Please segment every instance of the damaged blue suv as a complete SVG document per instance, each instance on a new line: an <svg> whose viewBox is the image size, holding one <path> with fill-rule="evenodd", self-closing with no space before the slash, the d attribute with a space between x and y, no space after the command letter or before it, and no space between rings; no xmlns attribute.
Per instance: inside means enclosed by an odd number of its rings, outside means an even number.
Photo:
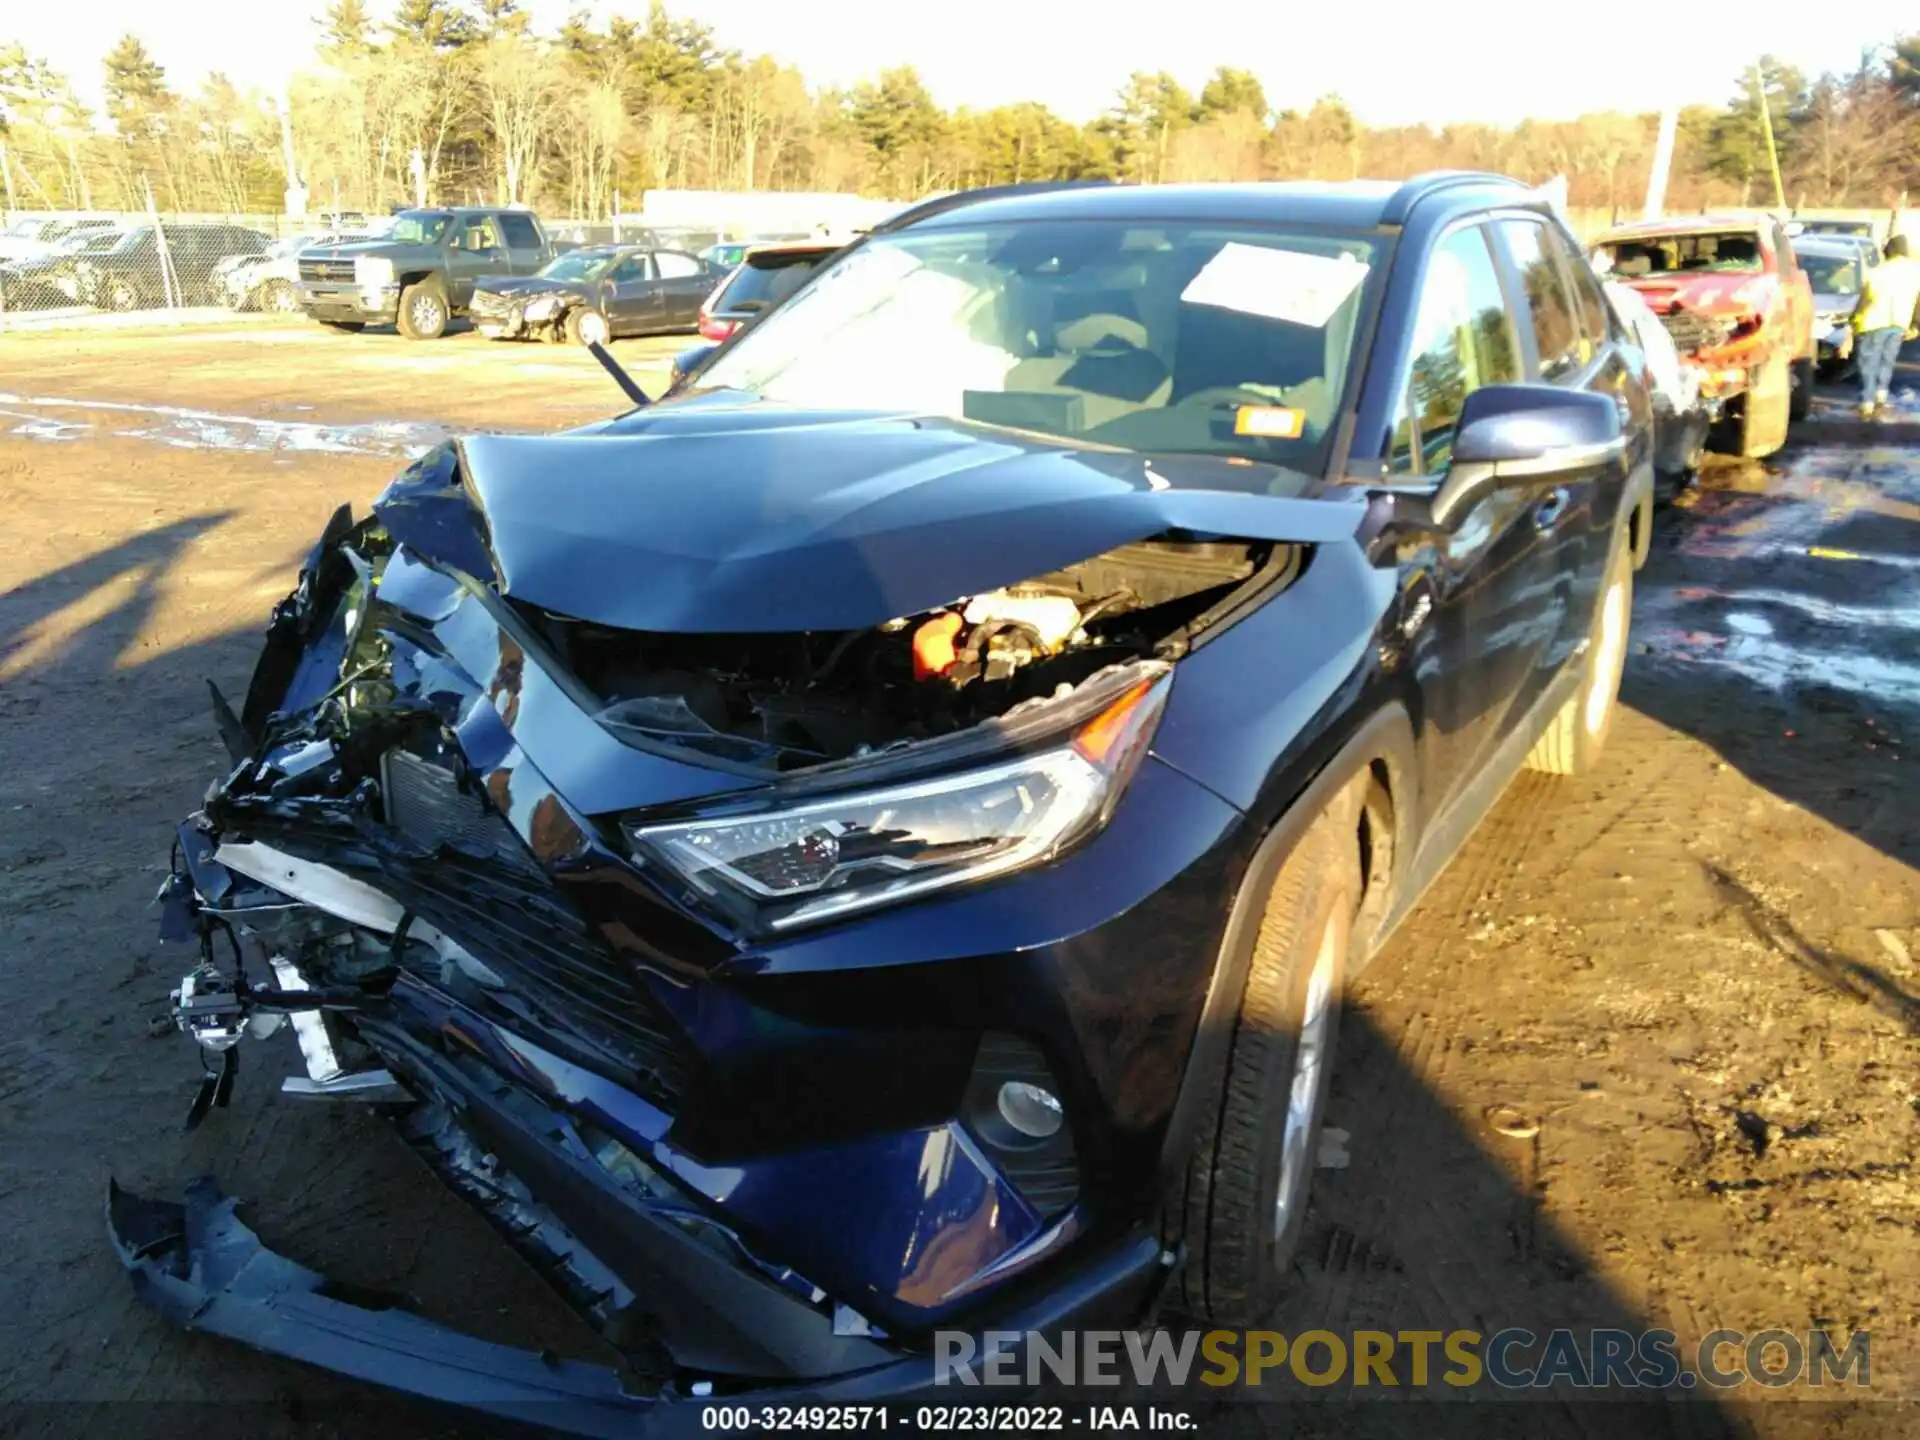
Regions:
<svg viewBox="0 0 1920 1440"><path fill-rule="evenodd" d="M264 1248L209 1180L166 1199L110 1191L112 1238L143 1296L182 1324L402 1390L589 1435L678 1423L705 1397L901 1399L932 1383L934 1332L1132 1326L1164 1305L1220 1323L1256 1322L1277 1300L1304 1220L1342 993L1522 766L1573 774L1594 764L1610 728L1653 478L1646 377L1575 243L1536 194L1496 175L1446 174L1391 184L1028 188L950 197L905 213L822 267L790 300L695 364L663 401L568 435L472 438L421 456L360 520L338 512L273 618L245 700L214 705L233 765L178 833L162 925L201 954L175 994L174 1017L209 1062L194 1121L225 1103L240 1042L290 1029L308 1065L290 1089L383 1106L403 1136L599 1327L626 1363L601 1368L497 1347L400 1311L359 1309L313 1272Z"/></svg>

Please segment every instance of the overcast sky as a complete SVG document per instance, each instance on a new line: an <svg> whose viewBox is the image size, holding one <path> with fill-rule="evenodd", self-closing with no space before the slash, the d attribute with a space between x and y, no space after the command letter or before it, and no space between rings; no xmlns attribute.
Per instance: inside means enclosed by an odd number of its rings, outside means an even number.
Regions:
<svg viewBox="0 0 1920 1440"><path fill-rule="evenodd" d="M1172 3L1078 0L670 0L669 11L710 23L721 43L798 66L812 84L852 84L889 65L912 64L943 105L985 106L1036 98L1077 123L1101 112L1130 71L1167 69L1192 88L1223 61L1253 69L1278 107L1299 106L1337 90L1367 124L1567 118L1589 109L1654 110L1666 100L1723 102L1741 65L1767 50L1809 72L1851 68L1862 50L1920 25L1912 0L1852 0L1819 6L1807 0L1748 0L1743 4L1555 4L1550 0L1377 0L1368 3L1300 4L1261 0L1176 0ZM15 38L74 77L86 97L97 98L100 55L124 31L139 35L181 89L218 69L241 85L273 85L310 56L320 0L7 0L0 7L0 39ZM528 0L537 25L551 29L578 0ZM645 15L647 0L591 0L591 12Z"/></svg>

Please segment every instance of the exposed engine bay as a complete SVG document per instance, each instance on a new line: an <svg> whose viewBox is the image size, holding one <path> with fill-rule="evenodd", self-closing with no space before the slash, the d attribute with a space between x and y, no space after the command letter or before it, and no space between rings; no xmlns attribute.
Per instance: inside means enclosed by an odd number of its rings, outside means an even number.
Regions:
<svg viewBox="0 0 1920 1440"><path fill-rule="evenodd" d="M522 613L567 669L603 704L597 718L617 733L690 746L713 755L789 770L953 733L1070 690L1106 667L1152 656L1173 660L1252 580L1284 582L1301 562L1300 547L1262 542L1155 539L1132 544L1018 585L957 599L949 607L853 632L726 635L653 634L614 629L522 606Z"/></svg>

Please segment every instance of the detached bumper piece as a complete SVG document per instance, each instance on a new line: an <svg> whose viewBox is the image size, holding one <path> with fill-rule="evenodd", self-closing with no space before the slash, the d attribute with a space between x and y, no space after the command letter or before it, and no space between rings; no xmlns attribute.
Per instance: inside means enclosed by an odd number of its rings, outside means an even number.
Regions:
<svg viewBox="0 0 1920 1440"><path fill-rule="evenodd" d="M327 1278L265 1248L211 1178L189 1182L183 1204L148 1199L109 1185L105 1212L110 1238L141 1299L179 1325L384 1387L553 1431L580 1436L634 1436L648 1420L661 1419L669 1403L627 1393L612 1368L557 1359L472 1338L400 1310L372 1310L329 1297ZM669 1425L666 1434L698 1428L698 1407L685 1405L684 1425Z"/></svg>
<svg viewBox="0 0 1920 1440"><path fill-rule="evenodd" d="M265 1248L209 1176L188 1183L182 1204L133 1195L110 1181L106 1204L108 1235L140 1298L176 1324L398 1392L558 1434L652 1440L703 1433L707 1392L667 1389L650 1396L631 1393L614 1369L482 1341L398 1309L370 1309L332 1296L327 1278ZM1071 1270L1017 1311L997 1318L991 1329L1057 1339L1063 1329L1132 1327L1150 1314L1178 1259L1149 1234L1137 1233ZM934 1358L917 1352L878 1366L801 1385L771 1385L712 1394L711 1403L885 1405L954 1397L952 1388L936 1388ZM1025 1372L1024 1345L1016 1342L1011 1351L1015 1373Z"/></svg>

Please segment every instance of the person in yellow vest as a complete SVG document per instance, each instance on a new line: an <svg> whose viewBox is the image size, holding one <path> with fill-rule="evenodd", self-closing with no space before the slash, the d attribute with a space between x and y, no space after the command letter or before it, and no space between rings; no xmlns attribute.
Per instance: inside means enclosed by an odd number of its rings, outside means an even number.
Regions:
<svg viewBox="0 0 1920 1440"><path fill-rule="evenodd" d="M1855 351L1861 386L1860 415L1868 419L1889 402L1889 390L1901 341L1920 337L1920 262L1910 256L1907 236L1895 234L1885 245L1883 263L1867 271L1860 301L1850 323L1856 337Z"/></svg>

